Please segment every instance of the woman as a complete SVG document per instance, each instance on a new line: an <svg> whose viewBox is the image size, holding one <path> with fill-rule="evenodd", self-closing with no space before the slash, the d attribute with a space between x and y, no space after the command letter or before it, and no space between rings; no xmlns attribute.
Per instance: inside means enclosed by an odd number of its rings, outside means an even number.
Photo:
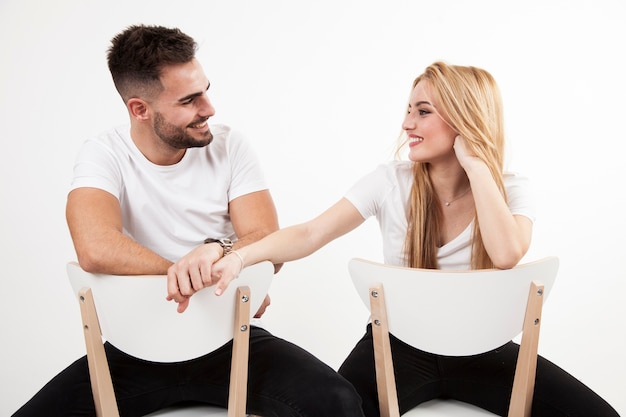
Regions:
<svg viewBox="0 0 626 417"><path fill-rule="evenodd" d="M246 266L264 260L281 263L307 256L332 240L356 228L370 216L376 216L381 228L385 263L409 267L452 269L511 268L521 260L530 245L534 213L527 180L521 176L503 172L504 137L500 96L496 83L488 72L474 67L452 66L437 61L414 81L403 126L404 134L398 150L409 144L409 161L397 161L381 166L356 184L339 202L313 220L275 232L264 239L224 257L212 267L217 294ZM448 357L433 355L413 348L392 337L392 346L400 408L402 413L423 402L440 397L452 398L473 404L503 416L507 414L517 354L519 346L511 342L491 352L471 357ZM586 386L544 358L539 358L532 416L617 416L615 410ZM379 416L371 330L371 326L338 371L353 384L361 395L366 416Z"/></svg>

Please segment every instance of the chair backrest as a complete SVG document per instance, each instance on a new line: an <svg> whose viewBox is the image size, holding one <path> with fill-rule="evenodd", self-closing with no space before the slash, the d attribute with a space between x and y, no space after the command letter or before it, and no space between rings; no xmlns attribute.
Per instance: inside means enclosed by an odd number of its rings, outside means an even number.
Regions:
<svg viewBox="0 0 626 417"><path fill-rule="evenodd" d="M87 273L75 262L68 263L67 271L73 290L77 295L84 287L91 288L103 338L119 349L135 357L156 362L175 362L199 357L220 347L232 339L235 319L236 292L238 287L247 286L250 290L250 317L256 313L268 291L274 274L274 265L266 261L244 269L236 280L232 281L227 290L219 297L214 294L213 287L206 288L193 295L185 313L177 313L175 303L166 300L166 275L119 276Z"/></svg>
<svg viewBox="0 0 626 417"><path fill-rule="evenodd" d="M503 345L521 333L525 315L531 281L541 281L544 286L543 294L544 300L550 292L557 274L559 263L557 257L548 257L541 260L517 266L507 270L483 270L461 271L433 270L397 267L354 258L349 263L349 269L355 288L368 309L370 308L370 288L380 283L384 288L385 300L389 332L404 342L421 350L442 355L461 356L481 353Z"/></svg>
<svg viewBox="0 0 626 417"><path fill-rule="evenodd" d="M551 257L506 270L445 271L395 267L356 259L350 261L349 268L355 287L371 313L377 390L381 417L400 417L390 339L390 333L406 343L421 350L441 355L455 356L476 355L501 346L523 332L515 370L508 412L508 417L530 417L531 413L536 371L538 343L543 303L553 285L558 269L558 258Z"/></svg>

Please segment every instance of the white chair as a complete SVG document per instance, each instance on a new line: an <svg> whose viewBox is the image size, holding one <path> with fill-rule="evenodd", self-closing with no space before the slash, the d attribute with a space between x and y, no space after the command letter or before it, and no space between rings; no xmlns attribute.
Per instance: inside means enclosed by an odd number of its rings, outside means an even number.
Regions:
<svg viewBox="0 0 626 417"><path fill-rule="evenodd" d="M389 333L406 343L421 350L441 355L458 356L479 354L501 346L523 333L508 416L530 416L535 376L542 304L553 286L559 266L558 257L549 257L506 270L445 271L396 267L354 258L349 263L349 269L355 288L371 313L378 391L382 417L399 417L397 396L389 338ZM431 411L429 415L494 415L476 407L456 401L432 400L417 407L405 415L428 416L422 409Z"/></svg>
<svg viewBox="0 0 626 417"><path fill-rule="evenodd" d="M229 394L228 412L223 408L207 406L193 406L180 409L172 408L156 412L151 416L222 416L235 417L245 416L246 402L250 319L259 308L269 289L274 273L274 266L269 262L263 262L244 269L239 276L220 297L215 296L212 288L203 289L193 296L186 311L181 314L177 312L175 303L166 301L166 275L122 276L86 273L75 261L67 264L68 275L73 289L79 299L93 393L98 417L115 417L119 415L103 344L103 339L131 356L155 362L176 362L196 358L211 352L233 339L233 350Z"/></svg>

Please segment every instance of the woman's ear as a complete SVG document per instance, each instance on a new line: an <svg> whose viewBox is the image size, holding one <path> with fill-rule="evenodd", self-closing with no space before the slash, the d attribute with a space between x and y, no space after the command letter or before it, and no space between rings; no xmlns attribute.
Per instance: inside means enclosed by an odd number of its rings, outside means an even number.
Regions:
<svg viewBox="0 0 626 417"><path fill-rule="evenodd" d="M138 98L132 98L128 100L127 105L128 110L131 117L139 121L144 121L149 118L148 113L148 107L147 103L143 100Z"/></svg>

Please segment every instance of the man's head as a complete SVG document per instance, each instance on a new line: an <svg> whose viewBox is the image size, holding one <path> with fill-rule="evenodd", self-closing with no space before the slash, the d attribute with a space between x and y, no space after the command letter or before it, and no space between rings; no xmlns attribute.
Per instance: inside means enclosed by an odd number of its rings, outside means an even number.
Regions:
<svg viewBox="0 0 626 417"><path fill-rule="evenodd" d="M133 128L133 139L147 158L156 163L166 163L176 161L184 155L184 150L191 147L202 147L209 144L213 138L207 120L216 113L207 95L209 82L200 64L195 58L197 44L192 38L177 29L158 26L141 26L130 27L114 37L108 55L108 64L116 87L128 108Z"/></svg>
<svg viewBox="0 0 626 417"><path fill-rule="evenodd" d="M162 89L160 78L163 68L168 65L188 63L194 58L198 44L193 39L176 28L169 28L158 26L135 25L128 28L114 37L111 46L108 51L108 64L115 86L125 103L131 98L136 97L148 98L157 95Z"/></svg>

